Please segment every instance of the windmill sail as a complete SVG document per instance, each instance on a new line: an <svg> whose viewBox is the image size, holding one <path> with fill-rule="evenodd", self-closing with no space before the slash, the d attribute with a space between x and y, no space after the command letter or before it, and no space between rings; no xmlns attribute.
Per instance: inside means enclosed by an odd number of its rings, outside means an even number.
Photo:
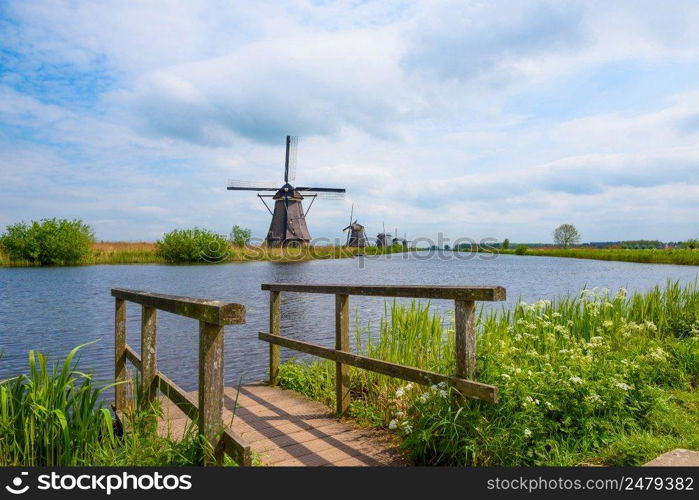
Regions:
<svg viewBox="0 0 699 500"><path fill-rule="evenodd" d="M266 240L268 246L280 246L290 244L302 244L309 243L311 239L306 223L302 201L305 196L312 198L337 199L344 197L345 188L336 188L294 187L289 183L295 179L298 137L287 136L284 169L284 185L280 188L269 183L232 180L228 182L228 190L259 191L272 191L276 193L271 196L275 203L270 226ZM268 195L257 195L261 198Z"/></svg>

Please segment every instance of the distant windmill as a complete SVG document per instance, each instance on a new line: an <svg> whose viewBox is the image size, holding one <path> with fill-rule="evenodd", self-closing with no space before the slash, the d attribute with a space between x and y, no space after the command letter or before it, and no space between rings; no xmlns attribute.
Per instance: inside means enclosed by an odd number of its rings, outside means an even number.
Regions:
<svg viewBox="0 0 699 500"><path fill-rule="evenodd" d="M391 237L391 233L386 233L385 229L385 225L383 225L383 232L378 234L377 237L377 246L380 247L390 246Z"/></svg>
<svg viewBox="0 0 699 500"><path fill-rule="evenodd" d="M352 222L353 216L353 204L352 207L350 219L350 223L347 227L343 229L343 232L348 231L348 235L346 243L346 246L350 247L363 248L367 246L367 240L363 225L357 223L357 219Z"/></svg>
<svg viewBox="0 0 699 500"><path fill-rule="evenodd" d="M263 184L243 181L230 180L227 190L266 191L276 191L275 195L257 195L271 214L272 219L266 239L267 246L276 247L291 244L304 244L310 242L311 238L306 222L306 214L303 209L302 200L306 198L312 198L309 210L317 197L328 199L342 199L346 190L342 188L302 187L294 187L289 182L295 179L296 162L298 137L286 136L286 149L284 179L284 185L280 188L270 185L254 186L250 184ZM265 197L271 197L275 202L273 212L264 200Z"/></svg>

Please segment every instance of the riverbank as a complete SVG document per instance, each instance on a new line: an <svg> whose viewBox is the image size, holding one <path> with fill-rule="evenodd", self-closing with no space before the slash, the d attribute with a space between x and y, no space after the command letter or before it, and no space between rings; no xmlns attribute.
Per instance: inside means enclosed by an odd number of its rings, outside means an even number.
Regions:
<svg viewBox="0 0 699 500"><path fill-rule="evenodd" d="M245 262L260 261L283 262L301 262L311 260L347 258L355 256L359 254L372 255L394 253L404 251L403 247L368 247L364 249L351 248L338 246L318 246L275 248L269 248L261 246L247 246L241 247L231 245L220 257L212 258L211 262ZM80 265L148 264L158 263L163 264L169 263L158 253L156 244L147 242L97 242L93 244L91 253L77 264ZM0 247L0 267L30 267L36 265L26 261L11 261Z"/></svg>
<svg viewBox="0 0 699 500"><path fill-rule="evenodd" d="M500 402L492 404L470 399L463 402L445 386L424 387L352 368L349 377L353 399L349 414L371 425L395 430L416 464L432 465L507 466L640 465L673 448L699 449L699 289L696 283L684 287L672 282L666 287L628 296L623 289L611 296L605 291L584 290L580 295L553 302L520 303L511 309L478 313L478 381L499 387ZM357 329L356 342L364 356L441 373L454 373L453 318L433 314L426 305L393 305L381 322L378 336L369 337L368 329ZM335 365L328 361L291 361L281 366L280 384L333 406Z"/></svg>
<svg viewBox="0 0 699 500"><path fill-rule="evenodd" d="M699 266L699 250L683 249L602 249L581 248L561 249L544 249L528 248L523 255L587 259L613 261L619 261L658 264L690 265ZM499 251L505 254L515 254L517 250L511 249Z"/></svg>

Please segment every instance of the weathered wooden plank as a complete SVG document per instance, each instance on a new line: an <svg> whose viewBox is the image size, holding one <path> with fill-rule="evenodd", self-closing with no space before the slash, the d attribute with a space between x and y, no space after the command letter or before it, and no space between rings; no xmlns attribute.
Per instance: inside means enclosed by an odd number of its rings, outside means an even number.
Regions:
<svg viewBox="0 0 699 500"><path fill-rule="evenodd" d="M142 362L140 356L126 343L124 350L126 359L132 363L139 371L142 369Z"/></svg>
<svg viewBox="0 0 699 500"><path fill-rule="evenodd" d="M474 379L476 374L476 363L477 359L476 346L475 309L475 303L472 301L455 300L455 342L456 364L456 375L463 378Z"/></svg>
<svg viewBox="0 0 699 500"><path fill-rule="evenodd" d="M498 392L497 387L457 377L444 375L420 369L397 364L337 350L280 336L274 336L264 332L260 332L257 337L261 340L330 360L337 361L353 366L386 375L425 385L429 385L444 382L454 387L465 396L471 397L493 403L497 402Z"/></svg>
<svg viewBox="0 0 699 500"><path fill-rule="evenodd" d="M126 408L127 398L126 387L123 383L127 380L126 361L126 301L118 298L115 301L115 381L117 384L115 387L115 409L120 411Z"/></svg>
<svg viewBox="0 0 699 500"><path fill-rule="evenodd" d="M224 326L204 322L200 322L199 355L199 432L205 436L211 443L216 443L218 434L223 428L222 416L223 406L223 390L224 386L223 377ZM222 460L222 449L218 448L215 450L217 463Z"/></svg>
<svg viewBox="0 0 699 500"><path fill-rule="evenodd" d="M172 401L189 418L196 421L199 413L197 405L197 401L173 381L161 372L159 370L156 375L158 387L162 394Z"/></svg>
<svg viewBox="0 0 699 500"><path fill-rule="evenodd" d="M223 432L221 438L221 445L224 451L235 460L238 465L243 466L252 466L252 451L251 447L246 440L227 427Z"/></svg>
<svg viewBox="0 0 699 500"><path fill-rule="evenodd" d="M335 307L336 329L336 349L339 351L349 351L349 295L336 295ZM349 409L350 395L349 366L348 366L339 361L336 361L336 413L341 416Z"/></svg>
<svg viewBox="0 0 699 500"><path fill-rule="evenodd" d="M274 335L280 335L281 311L281 292L275 291L270 291L270 333ZM280 347L274 344L269 344L269 351L270 361L269 369L270 385L277 385L279 372L280 358Z"/></svg>
<svg viewBox="0 0 699 500"><path fill-rule="evenodd" d="M157 390L156 382L157 364L157 309L147 306L142 306L141 329L141 367L143 398L142 404L144 408L148 408L155 399Z"/></svg>
<svg viewBox="0 0 699 500"><path fill-rule="evenodd" d="M245 307L241 304L225 302L217 300L208 300L147 292L117 288L113 288L110 294L114 297L175 314L192 318L209 323L218 325L237 324L245 323Z"/></svg>
<svg viewBox="0 0 699 500"><path fill-rule="evenodd" d="M399 297L434 299L445 299L475 301L501 301L506 299L506 289L499 286L457 286L403 285L348 285L316 284L268 283L261 285L262 290L275 291L353 295Z"/></svg>
<svg viewBox="0 0 699 500"><path fill-rule="evenodd" d="M161 372L158 372L158 386L163 395L172 401L187 417L193 421L198 421L199 412L197 402L192 396ZM237 433L227 427L221 435L221 442L218 448L221 448L235 460L240 466L248 466L252 465L252 454L250 446L244 438L240 437Z"/></svg>

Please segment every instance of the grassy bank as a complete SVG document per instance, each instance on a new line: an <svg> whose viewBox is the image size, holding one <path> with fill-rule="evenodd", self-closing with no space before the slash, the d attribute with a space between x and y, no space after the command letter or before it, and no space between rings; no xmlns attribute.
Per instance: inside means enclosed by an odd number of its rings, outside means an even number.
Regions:
<svg viewBox="0 0 699 500"><path fill-rule="evenodd" d="M108 386L98 384L88 375L78 370L73 360L80 348L78 347L61 363L50 366L47 358L38 352L30 351L28 373L0 382L0 466L143 466L200 465L207 454L213 453L210 444L201 438L193 427L187 429L182 440L160 435L156 431L156 423L160 410L155 406L145 411L127 410L125 414L125 432L121 435L116 434L112 414L104 405L102 393ZM141 396L135 393L136 405Z"/></svg>
<svg viewBox="0 0 699 500"><path fill-rule="evenodd" d="M552 249L540 249L530 248L526 250L525 255L574 258L645 263L687 265L699 265L699 250L683 249L592 249L588 248ZM501 250L501 253L514 254L516 250Z"/></svg>
<svg viewBox="0 0 699 500"><path fill-rule="evenodd" d="M335 246L327 246L276 248L269 248L261 246L246 246L242 247L231 245L223 255L221 262L244 262L261 261L284 262L300 262L318 259L348 258L358 254L373 255L388 253L403 252L403 247L389 248L367 247L360 252L359 249ZM92 250L90 254L79 261L79 265L122 264L133 264L166 263L165 259L159 254L155 243L139 242L97 242L92 245ZM24 267L37 265L23 260L11 261L0 246L0 266L7 267Z"/></svg>
<svg viewBox="0 0 699 500"><path fill-rule="evenodd" d="M665 451L679 447L699 450L699 289L696 284L684 288L670 282L667 287L627 297L624 291L610 297L605 291L583 291L579 297L517 305L514 309L480 313L478 320L478 381L499 386L500 402L494 405L470 399L462 404L447 387L425 387L355 369L351 370L352 415L368 423L396 430L413 459L420 464L499 465L574 465L578 464L639 465ZM393 304L380 326L379 337L371 339L365 329L357 329L357 342L364 355L448 374L454 371L453 320L432 314L428 306L413 304L411 308ZM285 363L281 369L281 384L333 405L335 364L323 361Z"/></svg>

